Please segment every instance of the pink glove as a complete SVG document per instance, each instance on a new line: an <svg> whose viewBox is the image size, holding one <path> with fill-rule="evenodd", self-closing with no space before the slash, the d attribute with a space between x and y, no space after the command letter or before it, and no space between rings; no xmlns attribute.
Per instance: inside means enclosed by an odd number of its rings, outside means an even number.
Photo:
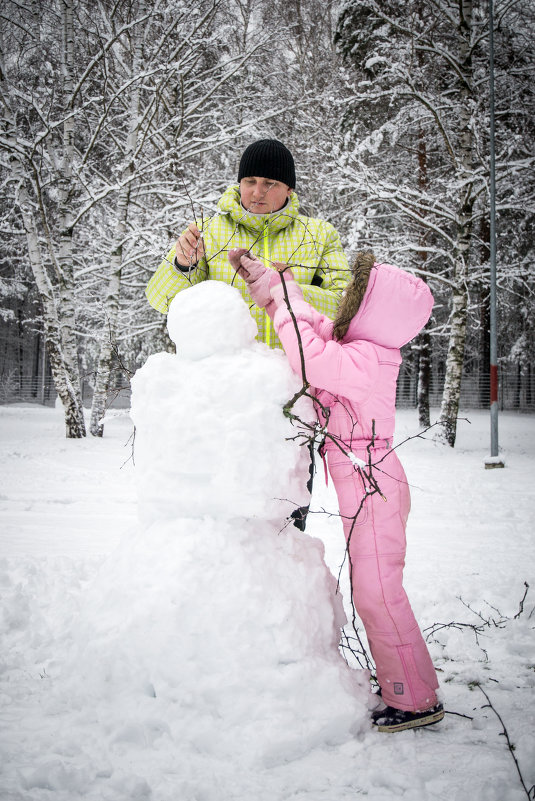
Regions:
<svg viewBox="0 0 535 801"><path fill-rule="evenodd" d="M286 301L281 276L282 273L290 303L292 299L303 299L303 294L302 289L296 282L292 272L289 268L284 269L286 265L275 263L274 266L280 271L277 273L279 280L271 283L270 291L271 297L278 308L281 304L286 306Z"/></svg>
<svg viewBox="0 0 535 801"><path fill-rule="evenodd" d="M271 301L270 287L272 283L279 280L278 273L268 268L257 258L251 257L248 251L240 248L229 250L228 257L231 265L247 284L248 289L252 299L260 308L266 307Z"/></svg>

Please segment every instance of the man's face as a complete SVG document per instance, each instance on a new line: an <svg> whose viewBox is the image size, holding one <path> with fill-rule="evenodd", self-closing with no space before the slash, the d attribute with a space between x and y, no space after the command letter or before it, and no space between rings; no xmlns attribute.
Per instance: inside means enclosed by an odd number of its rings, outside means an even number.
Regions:
<svg viewBox="0 0 535 801"><path fill-rule="evenodd" d="M281 182L254 176L243 178L240 183L241 202L245 209L255 214L266 214L280 210L285 204L288 198L292 194L293 189Z"/></svg>

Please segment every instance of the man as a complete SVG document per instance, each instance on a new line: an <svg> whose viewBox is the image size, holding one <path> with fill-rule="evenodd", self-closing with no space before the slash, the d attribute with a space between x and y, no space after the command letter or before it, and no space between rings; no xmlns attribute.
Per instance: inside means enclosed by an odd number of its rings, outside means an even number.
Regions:
<svg viewBox="0 0 535 801"><path fill-rule="evenodd" d="M258 326L258 339L274 347L280 345L267 314L253 303L244 280L235 274L227 258L228 251L234 248L245 248L262 259L267 268L278 262L291 265L296 281L303 287L305 298L319 311L331 317L335 316L341 292L350 279L348 264L337 232L329 222L299 214L299 202L295 190L296 180L294 160L289 150L276 139L263 139L249 145L241 157L238 174L238 184L230 185L218 202L216 214L210 218L190 223L162 262L147 286L146 294L151 305L162 313L167 313L170 302L177 293L205 279L219 280L238 287Z"/></svg>

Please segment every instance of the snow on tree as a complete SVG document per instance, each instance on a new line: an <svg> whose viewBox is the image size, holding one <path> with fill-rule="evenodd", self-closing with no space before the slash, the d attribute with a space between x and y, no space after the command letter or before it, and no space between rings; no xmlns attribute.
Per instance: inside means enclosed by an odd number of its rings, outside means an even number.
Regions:
<svg viewBox="0 0 535 801"><path fill-rule="evenodd" d="M122 0L113 4L8 1L3 11L1 177L3 181L1 276L7 288L23 287L40 302L41 314L21 322L45 336L56 387L68 414L67 432L84 435L79 383L94 387L90 431L101 436L103 415L115 389L153 352L169 346L164 317L148 307L143 289L164 253L191 219L212 214L221 191L234 179L241 151L253 139L274 135L295 153L302 209L335 224L348 251L367 249L427 278L437 301L431 325L404 355L407 376L419 373L421 422L428 422L428 374L445 385L442 415L453 443L461 375L471 369L482 374L481 398L488 364L488 31L486 2L479 0L459 4L446 0L435 3L357 0L340 4L202 0L193 7L184 0ZM533 369L533 255L533 49L529 46L535 27L531 3L496 3L496 112L499 312L508 325L501 326L499 362L517 369L519 392ZM20 373L16 357L4 357L2 371ZM5 304L7 315L20 292L9 289ZM2 327L12 339L18 329L7 321Z"/></svg>
<svg viewBox="0 0 535 801"><path fill-rule="evenodd" d="M8 4L2 48L3 58L4 170L11 195L26 230L27 255L43 308L44 328L56 386L66 410L67 436L85 436L79 364L97 363L91 431L101 436L101 421L110 384L110 369L121 340L134 340L136 351L147 346L147 337L162 330L162 323L147 306L142 289L172 230L175 237L180 227L180 211L191 214L192 203L204 195L209 178L214 181L214 169L202 161L237 136L248 125L231 119L230 106L247 105L237 92L236 78L259 48L266 47L269 36L260 30L244 48L230 46L235 18L218 3L204 0L192 10L190 4L177 0L162 2L127 0L113 5L70 2L49 4L38 13L36 3ZM262 109L264 121L280 111L279 106ZM118 309L129 310L121 316L122 332L117 330Z"/></svg>
<svg viewBox="0 0 535 801"><path fill-rule="evenodd" d="M353 197L362 203L362 214L354 214L354 235L405 267L427 275L438 302L432 338L438 356L445 359L445 371L441 413L446 441L454 445L468 326L478 322L473 312L475 296L479 298L483 273L479 233L482 221L488 218L488 25L486 4L467 0L457 4L446 0L431 4L352 0L343 6L336 37L347 64L344 124L347 139L340 151L341 163L349 179L358 188ZM499 166L499 209L502 231L513 208L507 198L508 186L515 173L527 177L530 164L523 153L517 164L503 153L511 136L505 128L498 132L499 151L504 155ZM498 16L498 26L506 25L511 35L506 49L511 53L519 49L517 12L505 3ZM502 89L501 105L514 115L504 72L497 83ZM526 87L527 69L522 65L523 78L514 88ZM520 184L531 198L532 192L524 177ZM447 341L446 353L436 347L441 339ZM510 281L504 264L500 271L505 281Z"/></svg>

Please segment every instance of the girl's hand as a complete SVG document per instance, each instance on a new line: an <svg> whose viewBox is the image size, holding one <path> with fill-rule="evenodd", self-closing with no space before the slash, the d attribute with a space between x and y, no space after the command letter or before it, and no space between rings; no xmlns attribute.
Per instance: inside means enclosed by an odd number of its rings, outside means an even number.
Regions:
<svg viewBox="0 0 535 801"><path fill-rule="evenodd" d="M276 281L271 283L270 290L271 297L277 306L286 301L282 280L284 281L289 299L303 299L303 294L301 288L296 282L293 274L291 270L287 265L279 263L273 263L279 274Z"/></svg>
<svg viewBox="0 0 535 801"><path fill-rule="evenodd" d="M229 261L236 272L249 284L254 282L260 278L267 269L261 261L257 258L252 256L246 249L240 248L230 249L228 256Z"/></svg>
<svg viewBox="0 0 535 801"><path fill-rule="evenodd" d="M279 281L279 275L273 270L266 268L262 262L257 258L251 256L247 250L237 248L229 251L228 255L229 261L234 269L243 279L246 283L251 297L258 307L264 308L271 302L270 285L272 281Z"/></svg>

